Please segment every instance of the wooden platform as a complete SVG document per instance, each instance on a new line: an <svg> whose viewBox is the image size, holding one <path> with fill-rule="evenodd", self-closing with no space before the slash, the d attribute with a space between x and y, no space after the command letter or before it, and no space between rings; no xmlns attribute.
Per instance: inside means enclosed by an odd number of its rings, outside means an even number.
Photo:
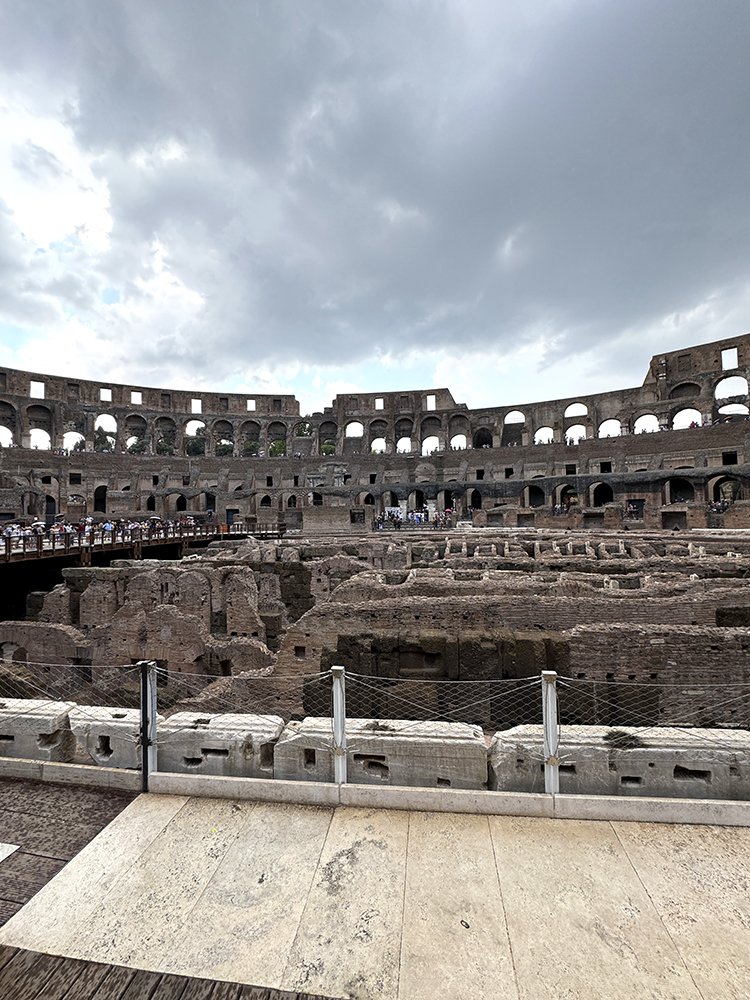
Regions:
<svg viewBox="0 0 750 1000"><path fill-rule="evenodd" d="M19 779L0 779L0 840L19 845L19 850L0 863L0 926L4 923L27 902L136 797L136 793L27 781ZM0 997L11 996L0 991Z"/></svg>
<svg viewBox="0 0 750 1000"><path fill-rule="evenodd" d="M328 1000L320 995L281 991L274 989L134 970L121 967L48 955L26 950L0 946L0 996L5 1000Z"/></svg>

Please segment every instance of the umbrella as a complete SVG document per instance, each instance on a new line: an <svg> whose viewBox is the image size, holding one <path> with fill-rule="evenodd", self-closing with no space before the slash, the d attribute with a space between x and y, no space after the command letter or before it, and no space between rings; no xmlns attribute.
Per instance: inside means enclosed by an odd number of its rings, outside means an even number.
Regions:
<svg viewBox="0 0 750 1000"><path fill-rule="evenodd" d="M45 527L46 529L46 522L38 521L34 521L36 522L32 522L31 527Z"/></svg>

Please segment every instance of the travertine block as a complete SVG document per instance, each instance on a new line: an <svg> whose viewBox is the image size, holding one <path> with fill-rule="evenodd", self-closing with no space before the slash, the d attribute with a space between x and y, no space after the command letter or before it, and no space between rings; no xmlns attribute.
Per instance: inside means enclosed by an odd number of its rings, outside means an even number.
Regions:
<svg viewBox="0 0 750 1000"><path fill-rule="evenodd" d="M750 796L750 733L735 730L582 726L561 728L558 752L561 794L631 795L687 798L746 799ZM495 735L489 749L490 787L497 790L537 792L544 789L542 726L519 726Z"/></svg>
<svg viewBox="0 0 750 1000"><path fill-rule="evenodd" d="M24 758L35 760L68 762L73 761L76 741L69 725L69 713L76 703L37 699L0 699L0 756Z"/></svg>
<svg viewBox="0 0 750 1000"><path fill-rule="evenodd" d="M348 780L352 783L478 789L487 787L487 754L482 731L479 727L458 723L354 719L346 719ZM289 723L278 742L274 757L274 777L301 780L332 781L334 776L331 719L309 717L302 721Z"/></svg>
<svg viewBox="0 0 750 1000"><path fill-rule="evenodd" d="M142 763L141 738L140 732L141 720L140 710L111 707L99 707L79 706L70 712L70 725L80 746L88 752L94 763L111 767L139 769ZM157 723L163 721L163 717L157 716Z"/></svg>
<svg viewBox="0 0 750 1000"><path fill-rule="evenodd" d="M158 767L160 771L180 772L239 777L271 777L273 772L274 745L285 725L280 717L248 714L229 714L219 715L183 712L172 716L159 726L158 745Z"/></svg>

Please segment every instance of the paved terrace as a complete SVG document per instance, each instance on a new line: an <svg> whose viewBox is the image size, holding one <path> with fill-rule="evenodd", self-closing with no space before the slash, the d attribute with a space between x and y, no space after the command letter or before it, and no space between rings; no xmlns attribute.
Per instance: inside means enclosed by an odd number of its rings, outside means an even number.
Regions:
<svg viewBox="0 0 750 1000"><path fill-rule="evenodd" d="M173 980L165 996L226 996L214 983L249 984L270 990L247 996L278 996L274 989L331 997L474 1000L478 998L607 998L611 1000L747 1000L750 977L750 828L540 819L312 806L151 795L138 797L0 930L0 965L50 969L29 951L84 961L151 974L151 984L171 976L208 979L200 994ZM69 997L105 996L71 989ZM143 997L163 996L149 987Z"/></svg>

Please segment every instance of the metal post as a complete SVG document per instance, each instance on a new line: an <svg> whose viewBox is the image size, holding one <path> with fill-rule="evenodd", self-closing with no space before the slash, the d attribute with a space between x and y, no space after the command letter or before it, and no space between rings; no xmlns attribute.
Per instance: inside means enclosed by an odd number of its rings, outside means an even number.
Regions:
<svg viewBox="0 0 750 1000"><path fill-rule="evenodd" d="M544 744L543 750L544 760L545 792L553 794L559 793L559 760L557 756L558 746L558 712L556 683L558 674L554 671L542 671L542 701Z"/></svg>
<svg viewBox="0 0 750 1000"><path fill-rule="evenodd" d="M333 725L334 779L337 784L347 783L346 714L345 689L345 670L343 666L333 666L331 670L333 681Z"/></svg>
<svg viewBox="0 0 750 1000"><path fill-rule="evenodd" d="M157 770L157 692L156 673L157 667L155 661L139 661L140 675L141 738L142 762L142 788L145 793L149 790L149 775Z"/></svg>

